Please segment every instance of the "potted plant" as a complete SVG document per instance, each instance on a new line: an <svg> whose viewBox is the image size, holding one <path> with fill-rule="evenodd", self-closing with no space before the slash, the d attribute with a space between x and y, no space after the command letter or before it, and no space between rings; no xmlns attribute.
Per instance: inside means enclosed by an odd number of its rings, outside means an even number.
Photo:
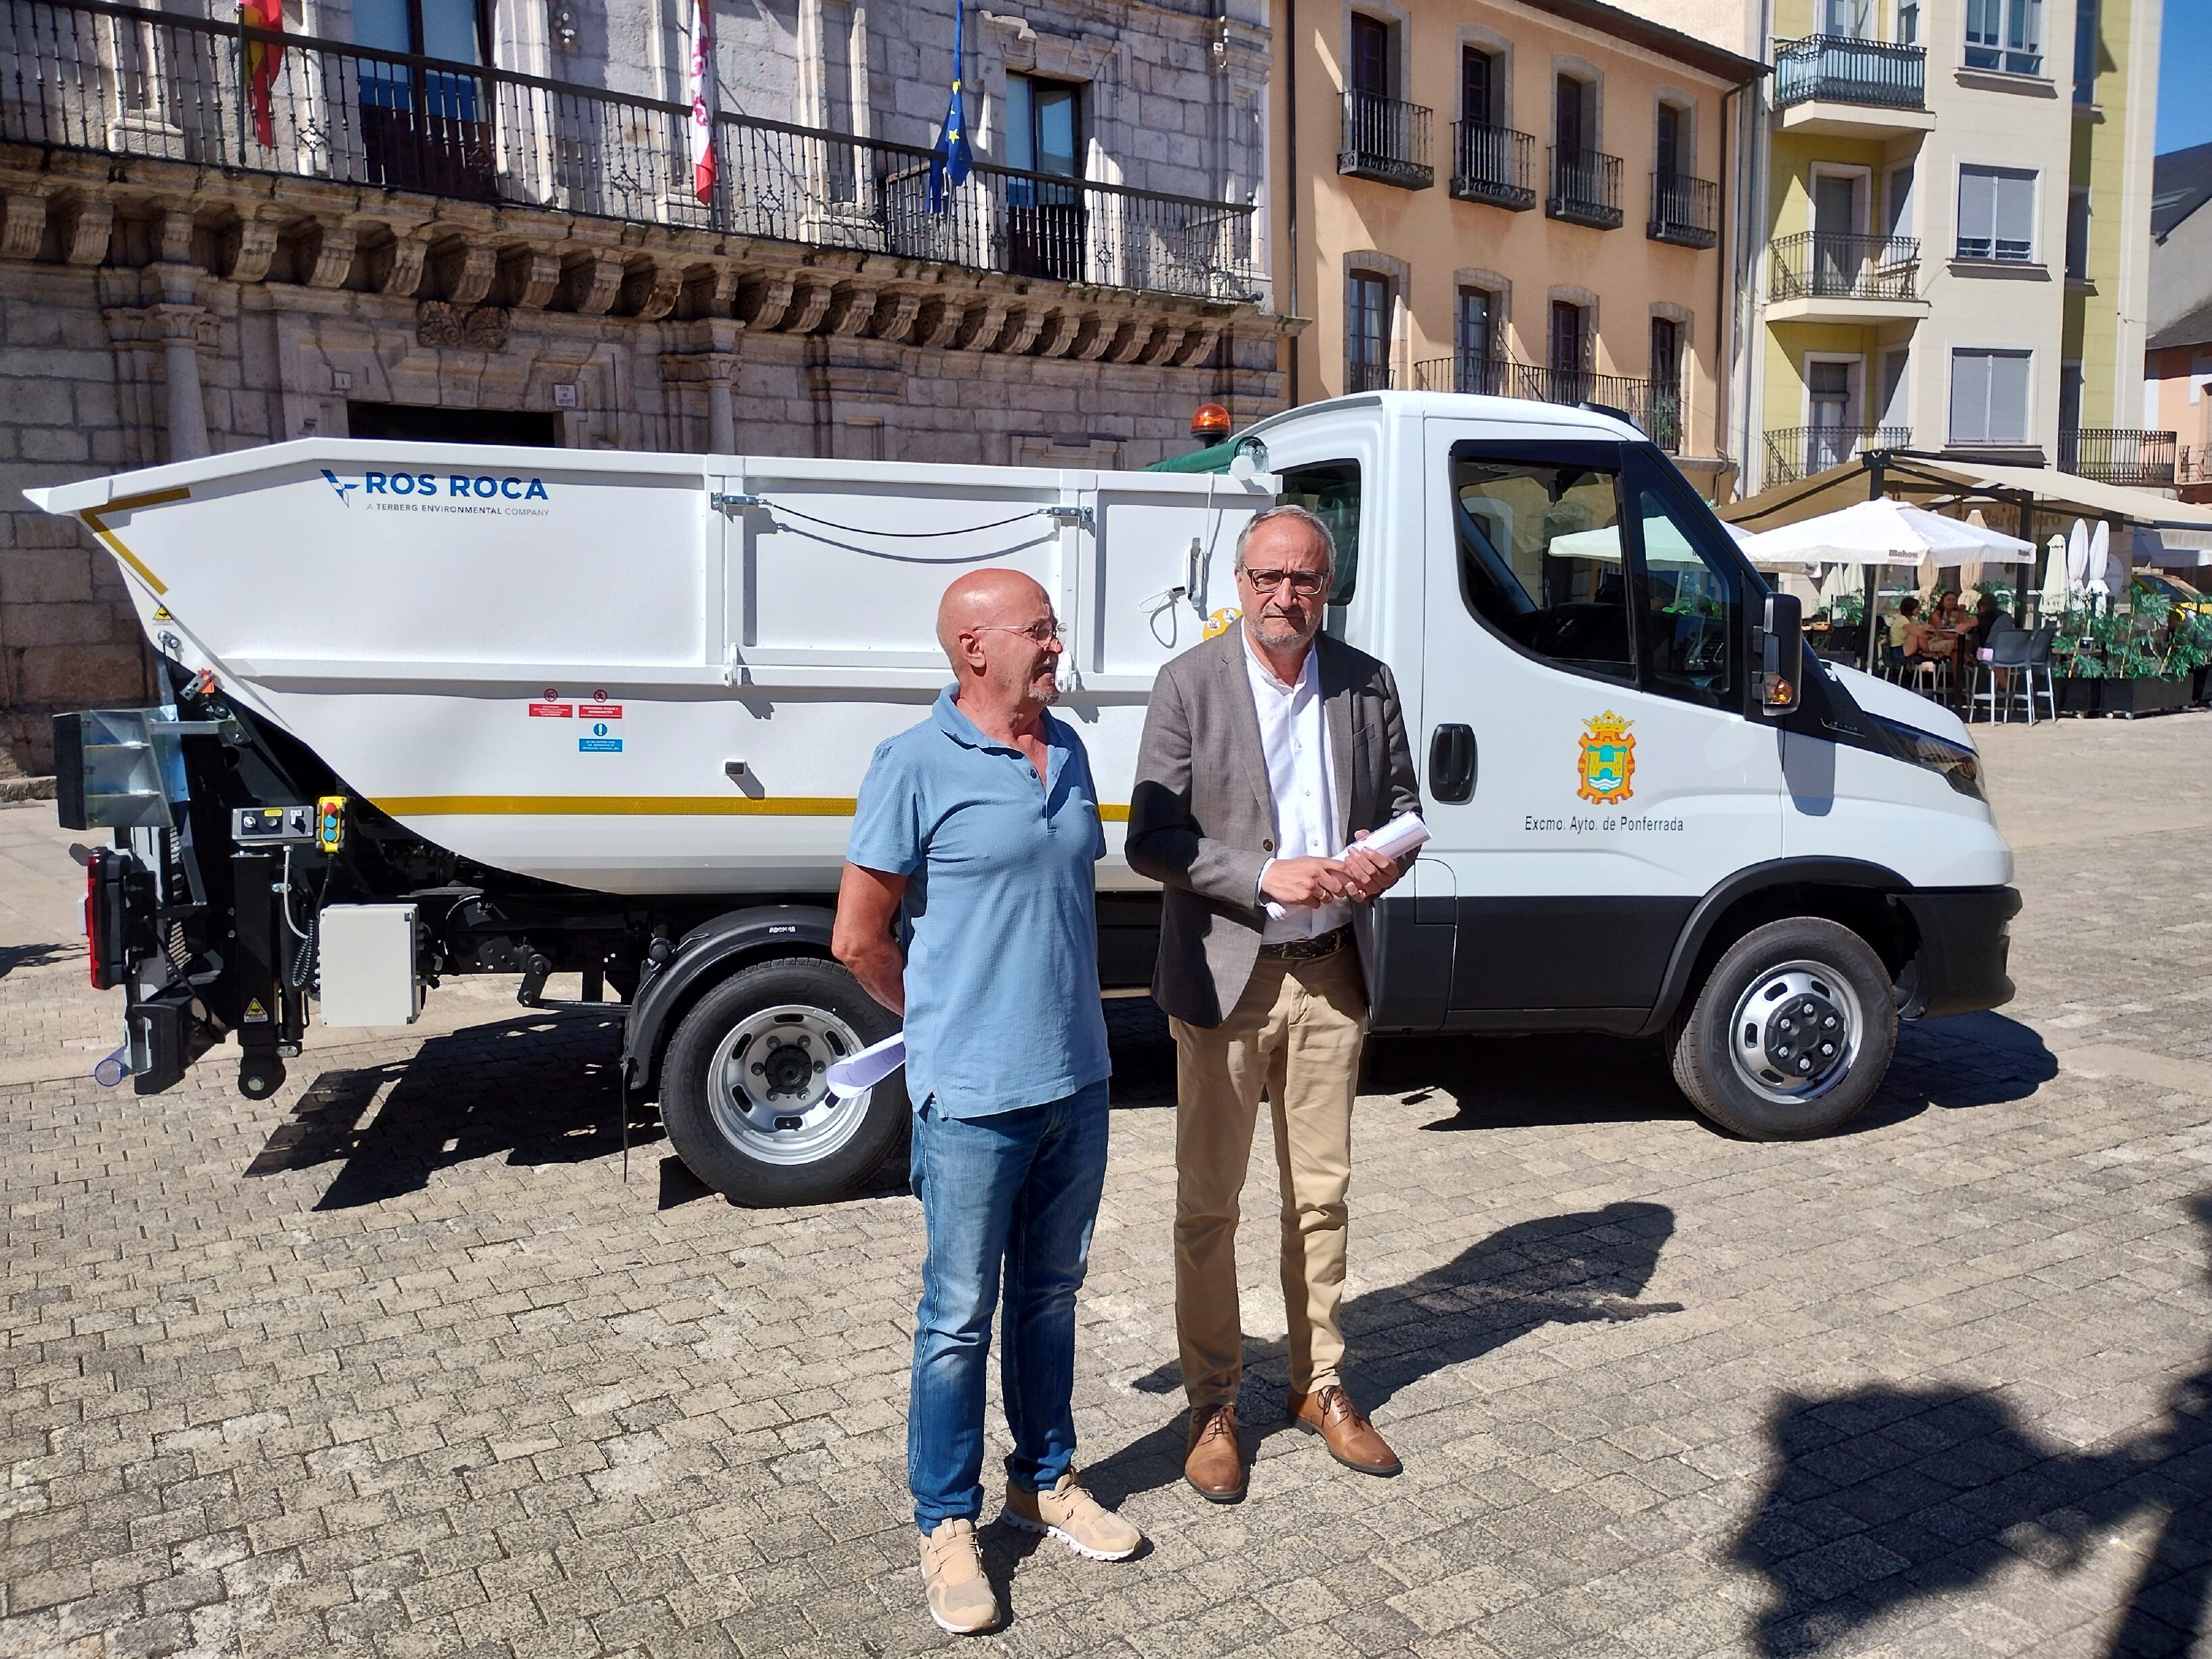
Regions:
<svg viewBox="0 0 2212 1659"><path fill-rule="evenodd" d="M2070 607L2056 618L2057 629L2051 649L2055 705L2059 713L2086 716L2101 712L2102 663L2094 630L2094 614L2081 607Z"/></svg>
<svg viewBox="0 0 2212 1659"><path fill-rule="evenodd" d="M2176 611L2172 623L2172 641L2169 659L2170 668L2187 680L2186 704L2201 705L2212 699L2212 614L2192 609Z"/></svg>

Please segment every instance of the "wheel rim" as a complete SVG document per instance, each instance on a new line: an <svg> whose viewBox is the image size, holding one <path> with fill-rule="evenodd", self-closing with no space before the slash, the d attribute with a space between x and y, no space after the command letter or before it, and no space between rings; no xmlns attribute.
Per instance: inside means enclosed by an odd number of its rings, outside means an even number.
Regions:
<svg viewBox="0 0 2212 1659"><path fill-rule="evenodd" d="M1796 960L1766 970L1754 977L1736 1004L1729 1030L1729 1048L1738 1079L1762 1098L1776 1104L1794 1105L1814 1101L1843 1082L1859 1054L1864 1023L1859 1000L1847 981L1828 965Z"/></svg>
<svg viewBox="0 0 2212 1659"><path fill-rule="evenodd" d="M849 1024L821 1008L805 1005L780 1005L755 1012L723 1036L707 1072L716 1127L734 1147L759 1162L786 1166L817 1162L838 1151L852 1139L866 1118L870 1093L841 1100L826 1087L826 1069L866 1046Z"/></svg>

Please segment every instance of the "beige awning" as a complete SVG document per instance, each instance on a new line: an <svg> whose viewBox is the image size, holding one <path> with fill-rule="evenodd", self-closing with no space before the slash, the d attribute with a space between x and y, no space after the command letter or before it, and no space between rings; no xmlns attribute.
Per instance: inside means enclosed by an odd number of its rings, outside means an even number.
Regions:
<svg viewBox="0 0 2212 1659"><path fill-rule="evenodd" d="M1882 459L1881 494L1931 508L1980 504L1996 528L2009 532L2016 527L2002 511L2006 501L2028 497L2039 515L2104 519L2127 525L2212 531L2212 509L2141 489L2106 483L2052 469L1996 465L1907 452L1888 452ZM1720 510L1723 519L1761 532L1846 507L1869 497L1870 465L1860 459L1789 484L1777 485Z"/></svg>

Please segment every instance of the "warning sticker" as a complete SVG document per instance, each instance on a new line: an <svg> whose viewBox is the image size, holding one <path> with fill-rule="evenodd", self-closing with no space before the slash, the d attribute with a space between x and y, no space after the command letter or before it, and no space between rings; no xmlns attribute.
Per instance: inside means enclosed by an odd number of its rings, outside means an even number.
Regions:
<svg viewBox="0 0 2212 1659"><path fill-rule="evenodd" d="M593 720L617 720L622 718L623 708L620 703L589 702L578 704L575 711L580 718Z"/></svg>
<svg viewBox="0 0 2212 1659"><path fill-rule="evenodd" d="M242 1023L268 1023L270 1017L258 998L250 999L242 1016Z"/></svg>
<svg viewBox="0 0 2212 1659"><path fill-rule="evenodd" d="M571 718L575 712L573 705L563 702L532 702L528 705L528 713L532 717L548 718Z"/></svg>
<svg viewBox="0 0 2212 1659"><path fill-rule="evenodd" d="M618 738L586 738L578 739L580 752L599 752L603 753L621 752L623 746L623 740Z"/></svg>

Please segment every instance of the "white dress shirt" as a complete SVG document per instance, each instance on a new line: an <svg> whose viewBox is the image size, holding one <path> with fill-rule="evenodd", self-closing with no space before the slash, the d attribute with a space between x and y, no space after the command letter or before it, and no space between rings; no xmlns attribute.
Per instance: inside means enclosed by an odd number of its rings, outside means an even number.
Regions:
<svg viewBox="0 0 2212 1659"><path fill-rule="evenodd" d="M1310 645L1297 682L1285 686L1261 656L1247 635L1245 659L1261 732L1275 822L1275 858L1334 857L1340 849L1331 845L1334 821L1326 725L1318 668L1318 651ZM1340 900L1318 907L1282 907L1282 916L1270 915L1263 932L1263 944L1283 943L1326 933L1349 922L1352 910L1348 901Z"/></svg>

